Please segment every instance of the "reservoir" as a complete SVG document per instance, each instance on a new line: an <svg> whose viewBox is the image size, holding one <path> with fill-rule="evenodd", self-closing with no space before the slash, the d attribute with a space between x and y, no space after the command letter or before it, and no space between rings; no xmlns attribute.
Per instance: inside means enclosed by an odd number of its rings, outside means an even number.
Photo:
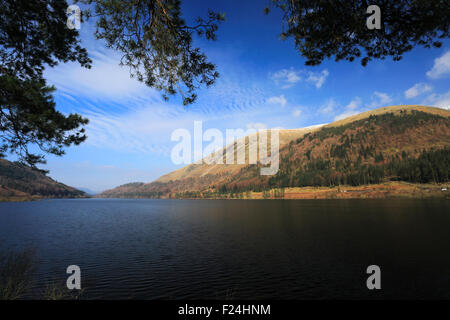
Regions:
<svg viewBox="0 0 450 320"><path fill-rule="evenodd" d="M38 263L34 292L38 292L50 281L66 282L68 265L78 265L81 270L81 280L84 291L82 298L91 299L407 299L450 298L450 200L436 200L382 199L378 200L187 200L67 199L12 203L0 202L0 250L4 253L35 247ZM371 265L379 265L381 272L381 290L368 290L366 268Z"/></svg>

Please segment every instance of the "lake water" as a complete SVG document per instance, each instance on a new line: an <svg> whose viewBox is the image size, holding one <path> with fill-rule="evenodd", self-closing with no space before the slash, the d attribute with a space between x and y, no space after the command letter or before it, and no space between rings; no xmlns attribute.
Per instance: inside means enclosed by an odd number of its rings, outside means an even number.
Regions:
<svg viewBox="0 0 450 320"><path fill-rule="evenodd" d="M39 266L36 288L41 288L53 278L65 281L67 265L80 265L85 298L122 299L272 299L374 298L450 298L450 200L303 200L293 201L271 200L160 200L80 199L75 200L51 200L17 203L0 203L0 248L14 250L36 246ZM381 268L381 290L369 291L366 286L366 268L373 263Z"/></svg>

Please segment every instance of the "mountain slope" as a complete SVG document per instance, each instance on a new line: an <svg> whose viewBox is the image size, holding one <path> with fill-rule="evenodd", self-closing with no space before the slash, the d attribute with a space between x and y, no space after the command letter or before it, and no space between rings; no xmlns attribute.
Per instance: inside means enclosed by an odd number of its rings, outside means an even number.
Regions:
<svg viewBox="0 0 450 320"><path fill-rule="evenodd" d="M256 191L262 191L277 188L290 188L310 186L325 187L344 185L351 185L355 186L393 181L406 181L420 183L448 182L450 167L450 112L442 109L419 106L395 106L382 108L357 115L324 126L305 129L280 131L280 169L275 176L263 176L259 174L260 165L215 165L193 164L164 176L152 183L133 186L126 190L114 189L99 195L105 197L220 197L231 193L235 194Z"/></svg>
<svg viewBox="0 0 450 320"><path fill-rule="evenodd" d="M191 178L195 178L204 177L208 175L226 175L235 174L247 165L243 164L228 165L216 164L208 165L204 164L200 165L196 164L191 164L187 166L165 175L156 180L158 182L165 183L170 181L181 180ZM291 141L298 139L307 133L313 132L318 129L323 125L318 125L299 129L294 129L280 130L279 135L279 141L280 147L286 145ZM248 138L238 139L240 140L245 139L245 144L246 152L248 152ZM220 152L226 154L226 150L232 146L229 146Z"/></svg>
<svg viewBox="0 0 450 320"><path fill-rule="evenodd" d="M54 180L42 173L22 164L8 161L4 159L0 159L0 200L26 200L42 198L63 198L84 197L86 196L84 192L58 182Z"/></svg>

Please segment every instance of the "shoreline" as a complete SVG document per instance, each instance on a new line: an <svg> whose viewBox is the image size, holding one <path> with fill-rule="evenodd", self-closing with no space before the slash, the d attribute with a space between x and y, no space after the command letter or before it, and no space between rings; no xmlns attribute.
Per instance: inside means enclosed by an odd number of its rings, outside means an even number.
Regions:
<svg viewBox="0 0 450 320"><path fill-rule="evenodd" d="M5 196L0 197L0 203L3 202L29 202L45 200L64 199L81 199L94 198L92 197L44 197L35 195L31 195L29 196L13 196L9 197Z"/></svg>
<svg viewBox="0 0 450 320"><path fill-rule="evenodd" d="M220 194L211 193L211 191L196 192L196 196L181 196L177 196L173 193L166 194L159 197L123 197L119 196L103 197L93 197L101 199L148 199L213 200L230 200L234 199L247 200L257 200L261 199L274 200L324 199L392 199L396 198L411 199L450 199L449 183L431 184L420 184L397 181L377 184L354 186L314 187L275 188L261 192L252 192L254 191L236 193Z"/></svg>
<svg viewBox="0 0 450 320"><path fill-rule="evenodd" d="M435 184L422 184L403 182L389 182L378 184L355 186L311 187L301 187L275 188L261 192L256 192L250 191L246 192L223 194L212 194L209 192L199 192L195 197L189 196L177 196L173 193L167 194L160 197L119 197L121 196L107 197L88 196L86 197L44 197L35 195L31 195L4 197L0 197L0 202L28 202L49 199L86 199L90 198L97 199L163 199L186 200L309 200L320 199L324 200L329 199L450 199L450 184L445 183Z"/></svg>

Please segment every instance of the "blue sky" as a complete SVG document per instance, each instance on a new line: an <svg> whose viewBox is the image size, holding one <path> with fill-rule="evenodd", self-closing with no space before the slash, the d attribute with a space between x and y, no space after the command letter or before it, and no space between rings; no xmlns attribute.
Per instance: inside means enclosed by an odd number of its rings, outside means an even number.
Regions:
<svg viewBox="0 0 450 320"><path fill-rule="evenodd" d="M280 12L275 11L267 16L262 13L266 2L246 0L237 1L210 1L190 0L183 3L187 22L199 15L205 16L208 8L225 12L227 20L220 26L216 43L200 39L196 42L217 66L221 76L212 88L199 90L197 103L184 107L179 97L174 97L164 103L160 93L130 78L128 70L118 65L119 53L106 49L102 42L94 39L92 22L83 24L80 31L83 43L93 60L93 69L87 70L74 63L63 64L46 70L46 77L57 89L55 96L58 109L66 113L77 112L91 119L87 129L88 139L83 145L68 148L65 157L48 156L45 167L53 178L69 185L100 191L133 181L149 182L179 167L171 163L170 152L176 142L170 141L170 134L179 127L192 131L194 120L202 120L204 129L217 128L225 132L225 128L298 128L330 122L356 113L389 105L406 104L422 104L447 108L450 104L450 40L440 49L415 48L398 63L389 58L383 61L373 61L365 68L359 63L325 61L321 66L309 67L304 65L305 59L295 50L292 40L282 41L277 38L282 29Z"/></svg>

